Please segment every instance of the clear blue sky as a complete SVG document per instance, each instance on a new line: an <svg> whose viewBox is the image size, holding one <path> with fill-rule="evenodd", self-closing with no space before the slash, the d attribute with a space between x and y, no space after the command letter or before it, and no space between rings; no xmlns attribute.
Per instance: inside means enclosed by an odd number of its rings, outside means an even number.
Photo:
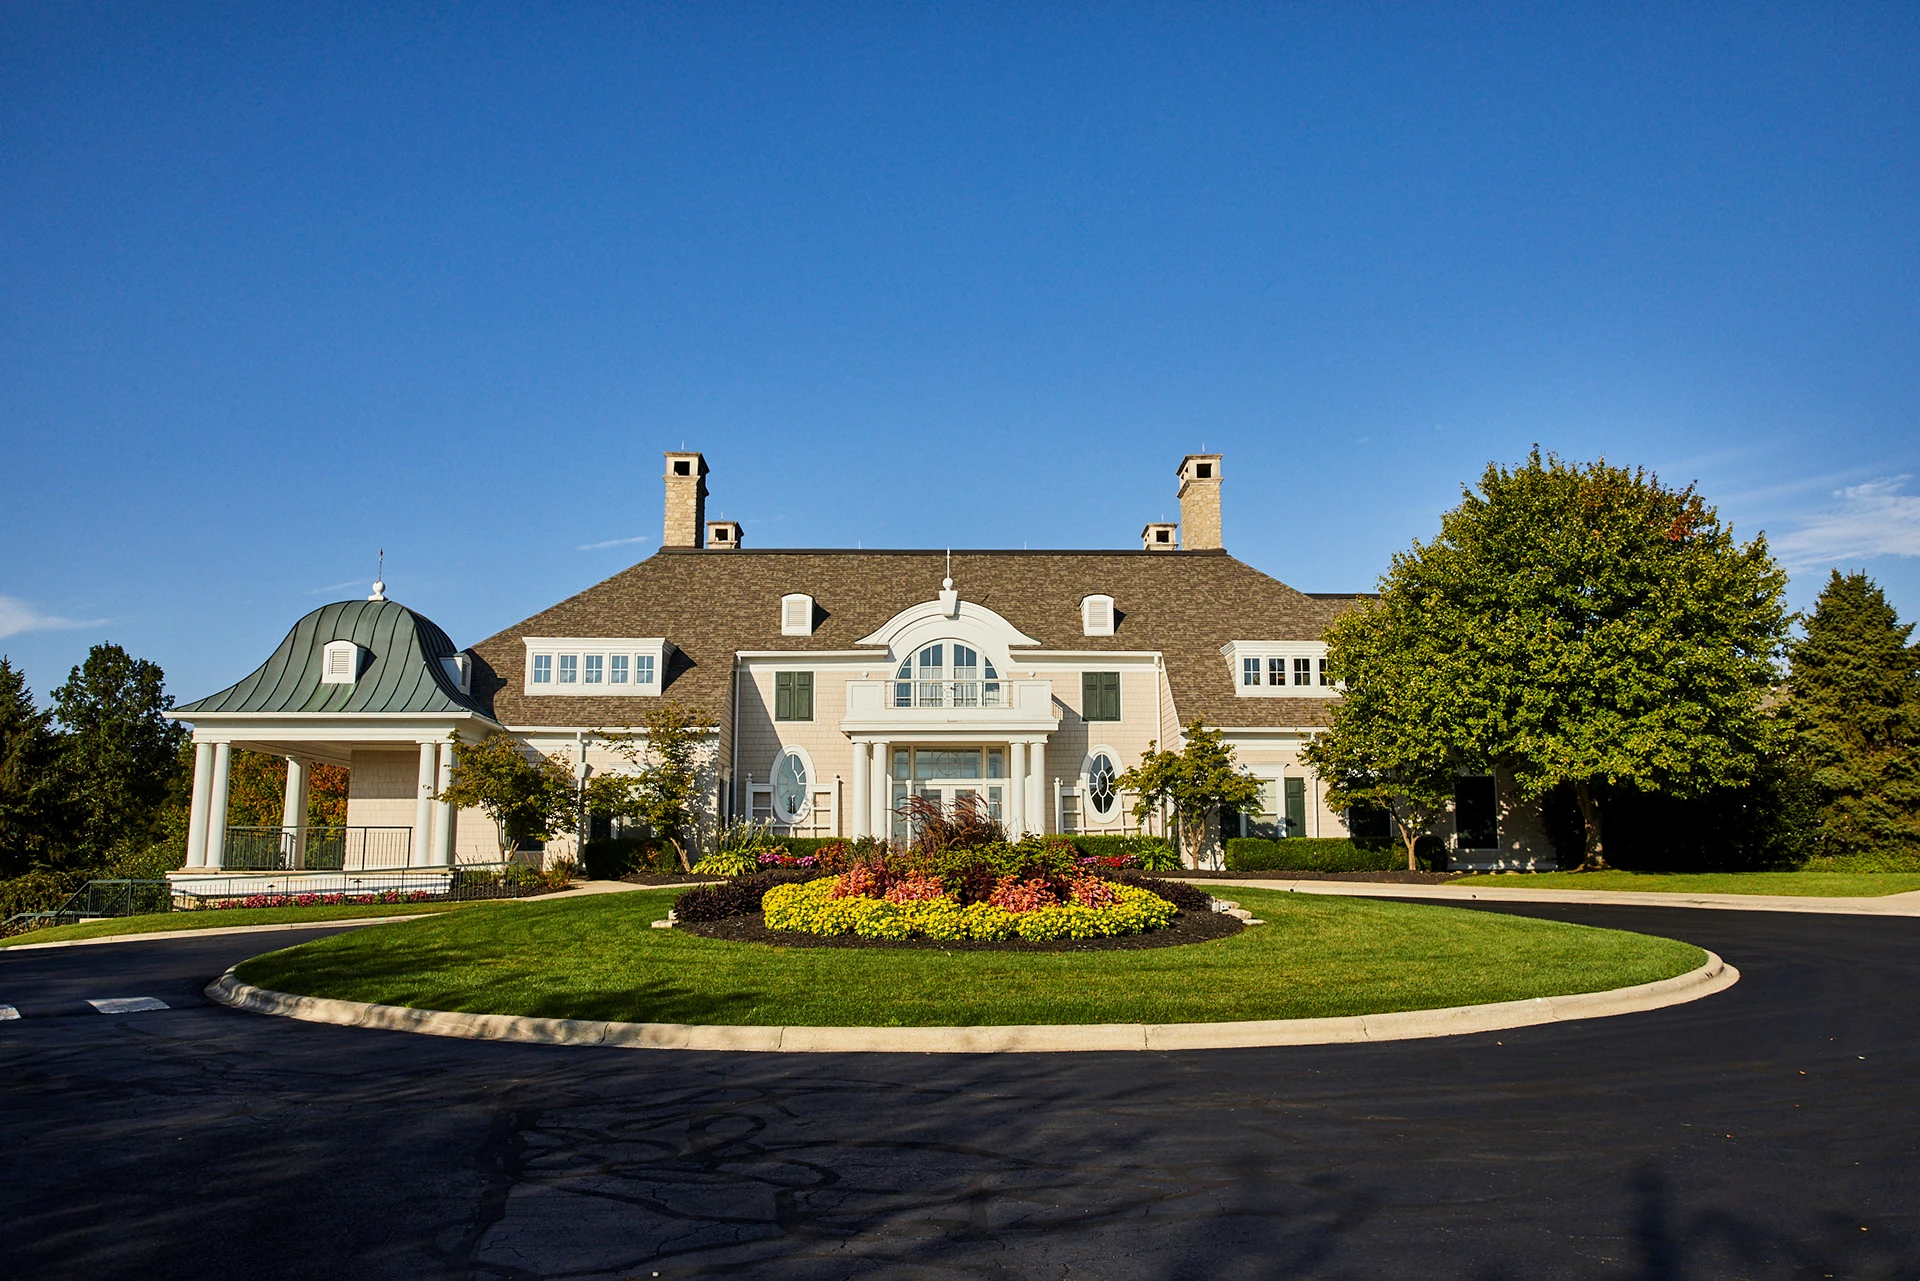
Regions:
<svg viewBox="0 0 1920 1281"><path fill-rule="evenodd" d="M0 641L42 696L101 638L161 662L182 700L243 676L306 609L364 591L384 546L390 592L469 644L651 553L660 535L662 449L704 449L714 470L709 514L743 520L750 546L1134 546L1144 521L1177 516L1173 470L1185 451L1223 451L1228 549L1302 590L1365 589L1490 460L1519 461L1531 443L1697 482L1744 536L1764 529L1794 571L1793 603L1806 606L1831 564L1870 569L1910 620L1920 599L1920 5L1544 6L313 6L60 3L0 9L0 422L8 516L0 526Z"/></svg>

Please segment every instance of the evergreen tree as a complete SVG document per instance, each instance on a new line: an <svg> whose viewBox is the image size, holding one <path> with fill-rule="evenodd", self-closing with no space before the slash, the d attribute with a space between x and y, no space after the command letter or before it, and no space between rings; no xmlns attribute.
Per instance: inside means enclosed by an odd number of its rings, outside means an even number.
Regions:
<svg viewBox="0 0 1920 1281"><path fill-rule="evenodd" d="M1818 804L1817 838L1820 853L1829 856L1876 854L1920 856L1920 648L1909 641L1915 625L1901 624L1881 589L1863 573L1844 575L1835 570L1805 624L1805 636L1791 647L1790 712L1800 750L1811 771Z"/></svg>
<svg viewBox="0 0 1920 1281"><path fill-rule="evenodd" d="M12 666L9 659L0 655L0 879L21 875L45 858L49 840L58 826L60 791L58 738L51 727L51 714L36 708L22 672Z"/></svg>
<svg viewBox="0 0 1920 1281"><path fill-rule="evenodd" d="M156 664L129 656L118 644L95 644L83 664L72 669L67 683L54 692L55 716L63 732L62 752L64 771L75 814L75 839L59 860L79 867L104 861L117 847L143 844L174 779L186 730L163 716L174 702L164 691L164 673Z"/></svg>

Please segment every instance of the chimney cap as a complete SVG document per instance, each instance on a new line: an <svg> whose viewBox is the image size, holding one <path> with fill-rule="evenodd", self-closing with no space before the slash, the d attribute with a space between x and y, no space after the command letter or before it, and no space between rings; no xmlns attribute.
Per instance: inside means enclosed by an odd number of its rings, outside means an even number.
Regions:
<svg viewBox="0 0 1920 1281"><path fill-rule="evenodd" d="M1142 531L1142 549L1149 551L1177 551L1179 546L1178 535L1179 526L1177 522L1150 522L1145 525Z"/></svg>
<svg viewBox="0 0 1920 1281"><path fill-rule="evenodd" d="M1217 453L1212 454L1189 454L1184 457L1177 472L1182 480L1217 480L1221 478L1220 463L1223 456Z"/></svg>
<svg viewBox="0 0 1920 1281"><path fill-rule="evenodd" d="M710 473L702 453L695 451L664 451L666 466L665 478L670 480L676 478L703 478Z"/></svg>
<svg viewBox="0 0 1920 1281"><path fill-rule="evenodd" d="M706 521L707 544L709 548L733 549L743 545L744 529L740 522L729 520Z"/></svg>

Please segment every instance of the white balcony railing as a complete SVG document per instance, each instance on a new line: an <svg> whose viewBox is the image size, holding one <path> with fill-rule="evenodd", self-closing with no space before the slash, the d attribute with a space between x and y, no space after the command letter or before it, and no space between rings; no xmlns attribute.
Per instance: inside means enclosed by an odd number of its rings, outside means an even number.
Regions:
<svg viewBox="0 0 1920 1281"><path fill-rule="evenodd" d="M998 679L964 679L942 680L913 679L893 681L893 706L900 708L919 707L1000 708L1008 706L1007 682Z"/></svg>
<svg viewBox="0 0 1920 1281"><path fill-rule="evenodd" d="M1043 680L1013 680L1002 677L994 680L926 680L872 679L849 681L847 687L847 717L842 729L879 731L898 726L963 724L1019 730L1050 730L1058 727L1050 682Z"/></svg>

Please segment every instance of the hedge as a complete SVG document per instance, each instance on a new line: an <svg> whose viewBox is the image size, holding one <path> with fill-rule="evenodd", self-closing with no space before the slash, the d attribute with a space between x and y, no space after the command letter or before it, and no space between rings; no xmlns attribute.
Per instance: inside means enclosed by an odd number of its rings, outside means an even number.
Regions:
<svg viewBox="0 0 1920 1281"><path fill-rule="evenodd" d="M581 850L581 860L586 876L591 879L613 880L634 872L654 872L673 874L682 872L678 856L670 845L639 838L603 838L585 842Z"/></svg>
<svg viewBox="0 0 1920 1281"><path fill-rule="evenodd" d="M1228 871L1241 872L1285 870L1290 871L1344 872L1401 870L1405 867L1405 853L1390 846L1358 845L1348 838L1287 838L1279 840L1246 837L1229 839L1226 843L1226 867Z"/></svg>
<svg viewBox="0 0 1920 1281"><path fill-rule="evenodd" d="M1098 857L1127 856L1139 857L1144 855L1149 847L1171 850L1171 846L1157 838L1134 835L1074 834L1066 837L1083 856ZM848 838L832 837L806 837L774 835L769 838L781 848L797 857L815 853L823 846L838 843L852 844Z"/></svg>

